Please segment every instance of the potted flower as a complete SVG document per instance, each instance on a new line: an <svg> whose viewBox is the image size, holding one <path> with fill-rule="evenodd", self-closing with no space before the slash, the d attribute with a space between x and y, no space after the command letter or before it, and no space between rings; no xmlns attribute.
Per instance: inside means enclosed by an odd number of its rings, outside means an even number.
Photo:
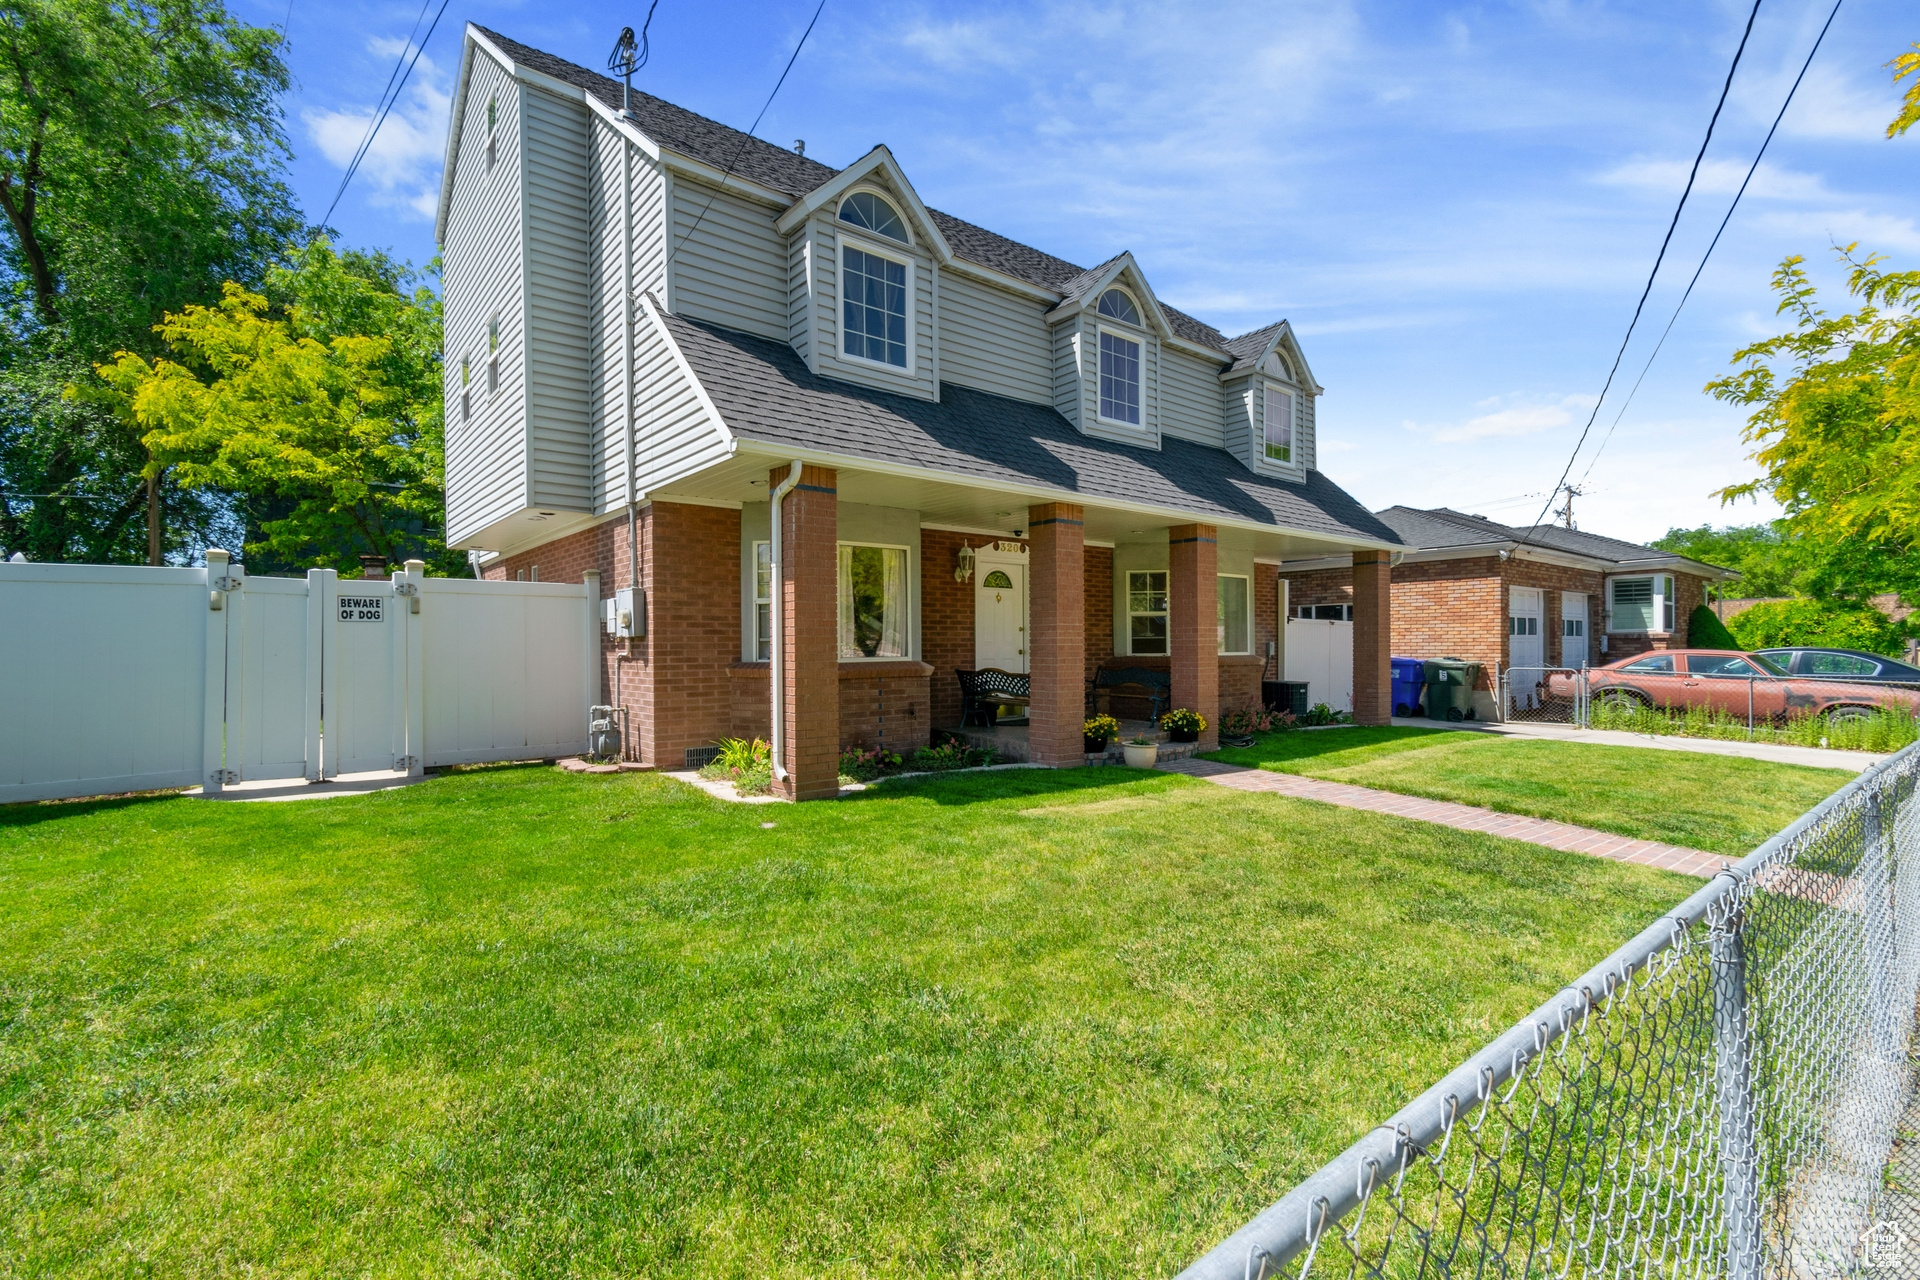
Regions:
<svg viewBox="0 0 1920 1280"><path fill-rule="evenodd" d="M1108 744L1119 736L1120 725L1112 715L1098 714L1085 720L1083 727L1083 742L1085 753L1089 755L1104 755Z"/></svg>
<svg viewBox="0 0 1920 1280"><path fill-rule="evenodd" d="M1193 743L1198 741L1199 735L1207 729L1208 723L1204 717L1196 711L1184 708L1176 708L1165 713L1160 720L1160 727L1168 733L1171 740L1176 743Z"/></svg>
<svg viewBox="0 0 1920 1280"><path fill-rule="evenodd" d="M1158 744L1152 740L1141 736L1123 743L1122 747L1126 765L1135 768L1150 768L1156 766L1158 759Z"/></svg>

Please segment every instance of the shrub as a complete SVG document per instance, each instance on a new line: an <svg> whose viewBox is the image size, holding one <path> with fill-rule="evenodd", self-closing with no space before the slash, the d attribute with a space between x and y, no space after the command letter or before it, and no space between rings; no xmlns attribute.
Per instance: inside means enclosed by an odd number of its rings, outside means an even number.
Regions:
<svg viewBox="0 0 1920 1280"><path fill-rule="evenodd" d="M949 739L938 745L916 750L908 762L908 767L915 771L941 771L979 767L994 763L995 754L992 750L970 746L958 739Z"/></svg>
<svg viewBox="0 0 1920 1280"><path fill-rule="evenodd" d="M1178 731L1201 733L1206 731L1208 723L1204 716L1194 710L1185 708L1175 708L1163 714L1159 721L1161 729L1171 732Z"/></svg>
<svg viewBox="0 0 1920 1280"><path fill-rule="evenodd" d="M1310 726L1323 726L1350 722L1351 718L1349 713L1337 711L1323 701L1314 705L1304 718L1304 723Z"/></svg>
<svg viewBox="0 0 1920 1280"><path fill-rule="evenodd" d="M1293 726L1293 718L1289 713L1277 712L1255 706L1247 706L1222 713L1220 724L1221 733L1226 736L1241 737Z"/></svg>
<svg viewBox="0 0 1920 1280"><path fill-rule="evenodd" d="M1744 648L1708 605L1702 604L1695 607L1690 615L1688 623L1688 647L1711 649L1740 650Z"/></svg>
<svg viewBox="0 0 1920 1280"><path fill-rule="evenodd" d="M838 771L841 776L856 781L865 782L900 770L903 762L900 754L876 749L867 749L856 746L844 749L840 757Z"/></svg>
<svg viewBox="0 0 1920 1280"><path fill-rule="evenodd" d="M1759 603L1734 616L1726 626L1739 643L1736 647L1746 650L1774 647L1811 646L1855 649L1896 656L1902 652L1907 629L1871 605L1847 601L1800 598Z"/></svg>

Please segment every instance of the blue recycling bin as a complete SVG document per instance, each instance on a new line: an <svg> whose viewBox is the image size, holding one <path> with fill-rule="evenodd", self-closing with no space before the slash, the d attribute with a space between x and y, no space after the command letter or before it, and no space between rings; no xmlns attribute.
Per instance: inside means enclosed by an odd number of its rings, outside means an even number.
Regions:
<svg viewBox="0 0 1920 1280"><path fill-rule="evenodd" d="M1394 715L1404 717L1421 715L1421 700L1425 679L1425 662L1419 659L1391 657L1391 695Z"/></svg>

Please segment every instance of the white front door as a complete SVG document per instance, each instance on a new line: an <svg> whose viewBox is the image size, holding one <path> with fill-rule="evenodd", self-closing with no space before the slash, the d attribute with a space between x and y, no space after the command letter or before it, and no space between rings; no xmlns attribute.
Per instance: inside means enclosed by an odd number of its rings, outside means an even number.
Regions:
<svg viewBox="0 0 1920 1280"><path fill-rule="evenodd" d="M1562 592L1561 597L1561 639L1560 662L1563 667L1578 669L1587 667L1591 663L1588 632L1588 596L1583 593Z"/></svg>
<svg viewBox="0 0 1920 1280"><path fill-rule="evenodd" d="M977 669L994 668L1011 672L1029 671L1026 639L1027 631L1027 567L1023 564L999 561L987 561L983 559L976 567L976 631L974 664Z"/></svg>

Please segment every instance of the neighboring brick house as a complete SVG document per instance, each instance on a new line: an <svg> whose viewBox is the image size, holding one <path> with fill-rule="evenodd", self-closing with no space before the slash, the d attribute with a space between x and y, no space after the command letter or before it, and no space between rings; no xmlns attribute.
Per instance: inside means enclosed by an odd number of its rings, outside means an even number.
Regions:
<svg viewBox="0 0 1920 1280"><path fill-rule="evenodd" d="M1391 569L1392 655L1424 658L1454 656L1498 668L1595 665L1655 649L1687 647L1688 616L1704 599L1706 584L1734 576L1732 571L1621 540L1549 524L1521 530L1446 508L1425 510L1396 506L1374 514L1408 544L1420 548L1401 556ZM1305 620L1338 617L1352 599L1351 569L1332 560L1283 563L1280 572L1288 617ZM1482 713L1492 711L1490 685L1483 682Z"/></svg>
<svg viewBox="0 0 1920 1280"><path fill-rule="evenodd" d="M1387 718L1388 558L1406 543L1316 469L1316 381L1285 321L1233 338L1161 302L1128 252L1088 270L925 206L884 145L840 170L742 134L476 26L467 27L437 224L445 271L448 538L493 577L574 578L596 568L609 602L604 696L629 710L629 754L671 768L724 735L773 737L784 796L834 795L839 748L857 743L908 749L959 717L956 670L996 667L1030 673L1029 754L1041 763L1078 763L1087 680L1106 662L1167 669L1174 701L1216 719L1222 705L1251 702L1280 625L1272 588L1280 561L1335 557L1358 579L1355 715L1372 724Z"/></svg>

